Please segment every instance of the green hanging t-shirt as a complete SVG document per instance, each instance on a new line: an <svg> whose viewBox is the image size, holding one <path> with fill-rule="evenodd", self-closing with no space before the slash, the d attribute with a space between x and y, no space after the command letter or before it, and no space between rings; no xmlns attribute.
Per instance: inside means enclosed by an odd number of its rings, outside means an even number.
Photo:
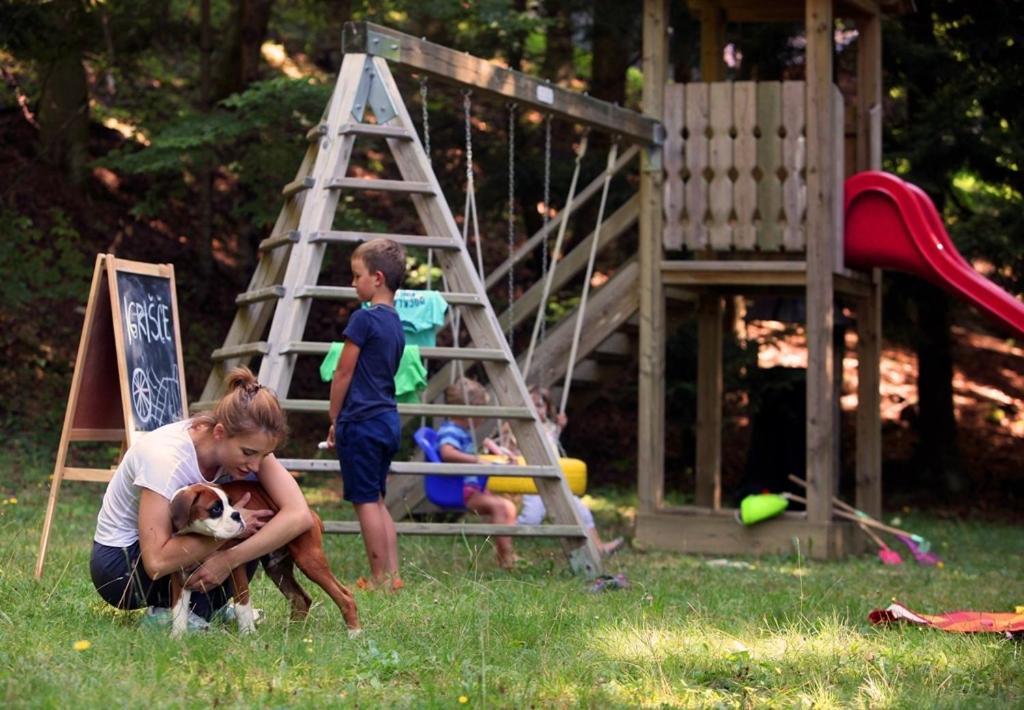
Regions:
<svg viewBox="0 0 1024 710"><path fill-rule="evenodd" d="M437 330L443 325L448 305L439 292L431 290L398 289L394 296L394 306L401 322L407 345L416 345L430 347L435 346Z"/></svg>
<svg viewBox="0 0 1024 710"><path fill-rule="evenodd" d="M427 371L422 363L419 345L406 345L395 376L396 401L400 403L416 403L420 401L420 394L427 386ZM320 367L320 373L322 381L331 382L344 346L344 342L333 342Z"/></svg>

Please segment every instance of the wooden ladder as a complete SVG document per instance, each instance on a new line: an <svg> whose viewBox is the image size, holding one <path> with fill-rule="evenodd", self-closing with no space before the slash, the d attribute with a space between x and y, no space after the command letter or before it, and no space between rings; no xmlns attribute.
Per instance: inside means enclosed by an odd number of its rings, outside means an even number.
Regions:
<svg viewBox="0 0 1024 710"><path fill-rule="evenodd" d="M531 526L472 524L397 523L399 534L515 535L561 537L573 571L592 577L601 572L599 551L586 534L560 469L554 447L540 427L522 377L399 92L385 59L364 54L346 54L324 118L309 134L310 146L294 180L282 190L286 201L270 236L261 243L259 262L247 290L236 298L237 313L222 347L212 353L214 366L196 409L210 409L223 393L223 377L230 369L260 355L259 381L277 392L285 411L327 413L328 401L289 399L287 395L298 356L324 355L331 343L302 341L312 299L356 300L354 288L317 283L327 245L354 244L385 236L405 246L438 249L438 262L446 277L447 291L441 293L450 307L459 307L473 346L460 348L420 348L424 358L481 362L496 403L490 406L431 404L398 404L402 416L501 418L509 421L527 465L500 467L501 475L533 478L554 524ZM373 233L331 230L341 192L360 194L369 191L409 194L427 236ZM391 180L346 177L355 142L364 135L384 139L403 179ZM495 473L494 466L394 461L391 471L402 474L458 476ZM288 469L303 471L338 471L338 462L318 459L281 460ZM358 533L356 522L325 521L327 532ZM369 109L377 123L363 122Z"/></svg>

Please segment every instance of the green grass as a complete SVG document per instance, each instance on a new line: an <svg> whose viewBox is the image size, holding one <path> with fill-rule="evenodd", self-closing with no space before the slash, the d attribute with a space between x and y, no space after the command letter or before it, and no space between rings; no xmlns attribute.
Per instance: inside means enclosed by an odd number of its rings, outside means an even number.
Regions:
<svg viewBox="0 0 1024 710"><path fill-rule="evenodd" d="M1020 562L1024 532L1007 526L947 522L906 514L903 523L938 542L945 568L884 567L873 557L832 564L789 557L746 558L752 568L709 566L703 557L626 550L610 560L609 571L626 573L633 588L590 595L585 582L569 575L555 542L523 542L518 549L531 562L513 575L496 570L490 548L479 540L407 538L400 541L406 590L397 595L356 592L365 634L349 640L337 609L315 584L306 585L317 601L308 622L289 624L284 599L263 575L254 584L255 603L267 613L255 636L242 638L224 625L176 643L163 632L138 627L138 613L115 612L98 599L89 582L87 562L101 487L78 482L64 485L44 579L36 583L33 572L48 486L38 471L14 470L0 489L0 577L0 705L5 707L210 706L322 707L327 706L448 707L680 706L771 707L1007 707L1024 705L1023 647L994 635L957 635L910 627L871 628L867 612L896 598L925 613L956 609L1007 610L1024 603L1024 574ZM362 546L355 536L328 536L326 545L336 573L348 584L366 570ZM604 532L627 532L631 501L615 495L592 500ZM306 481L308 497L326 518L350 517L327 478ZM88 650L75 651L76 640L90 642Z"/></svg>

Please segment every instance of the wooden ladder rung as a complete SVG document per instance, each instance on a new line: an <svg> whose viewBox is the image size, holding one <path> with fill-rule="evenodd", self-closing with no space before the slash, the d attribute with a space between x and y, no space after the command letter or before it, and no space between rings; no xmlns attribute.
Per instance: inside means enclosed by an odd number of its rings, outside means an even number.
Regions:
<svg viewBox="0 0 1024 710"><path fill-rule="evenodd" d="M273 235L261 241L258 247L259 252L266 252L281 246L293 244L298 242L301 234L296 230L292 230L281 234Z"/></svg>
<svg viewBox="0 0 1024 710"><path fill-rule="evenodd" d="M461 243L446 237L351 231L319 231L311 234L309 242L314 243L320 242L331 243L362 243L377 238L385 238L406 246L432 249L461 250Z"/></svg>
<svg viewBox="0 0 1024 710"><path fill-rule="evenodd" d="M284 296L286 290L283 285L274 285L241 293L235 298L235 303L240 306L258 302L278 299Z"/></svg>
<svg viewBox="0 0 1024 710"><path fill-rule="evenodd" d="M327 189L339 189L377 191L400 193L420 194L432 196L436 194L432 185L426 182L399 180L352 178L333 178L327 184Z"/></svg>
<svg viewBox="0 0 1024 710"><path fill-rule="evenodd" d="M559 467L520 465L433 463L421 461L396 462L391 464L391 472L400 475L428 475L451 476L486 475L499 475L506 477L557 479L563 475ZM288 470L302 472L320 472L337 473L341 470L337 459L279 459L279 463Z"/></svg>
<svg viewBox="0 0 1024 710"><path fill-rule="evenodd" d="M293 181L284 186L282 193L286 198L294 195L302 191L312 188L315 184L315 179L311 176L306 176L306 177Z"/></svg>
<svg viewBox="0 0 1024 710"><path fill-rule="evenodd" d="M306 133L306 140L310 142L316 141L327 134L328 128L326 123L320 123L310 128Z"/></svg>
<svg viewBox="0 0 1024 710"><path fill-rule="evenodd" d="M398 413L403 416L450 417L471 417L483 419L534 419L535 413L532 407L458 405L448 404L400 403L397 406ZM313 413L327 413L329 404L328 400L282 399L279 405L288 412Z"/></svg>
<svg viewBox="0 0 1024 710"><path fill-rule="evenodd" d="M269 351L269 344L265 341L260 341L256 342L248 343L231 346L227 346L214 350L210 358L215 361L221 361L234 358L255 356L258 355L266 355Z"/></svg>
<svg viewBox="0 0 1024 710"><path fill-rule="evenodd" d="M355 289L351 287L325 286L301 286L296 289L295 298L315 298L325 300L335 300L348 301L357 299ZM484 302L481 297L474 293L438 292L449 305L483 306Z"/></svg>
<svg viewBox="0 0 1024 710"><path fill-rule="evenodd" d="M421 357L431 359L472 361L483 362L509 362L505 350L497 349L462 347L434 347L420 346ZM285 344L279 351L282 354L311 355L324 355L329 351L332 343L328 342L302 341L292 341Z"/></svg>
<svg viewBox="0 0 1024 710"><path fill-rule="evenodd" d="M450 347L436 347L420 346L420 353L422 358L473 361L486 361L509 362L508 356L505 351L500 349Z"/></svg>
<svg viewBox="0 0 1024 710"><path fill-rule="evenodd" d="M394 138L411 141L413 137L412 133L406 128L391 126L374 124L356 123L345 123L338 131L339 135L350 135L373 136L389 138Z"/></svg>
<svg viewBox="0 0 1024 710"><path fill-rule="evenodd" d="M413 462L392 462L391 471L396 474L405 475L436 475L441 476L496 475L520 478L532 478L557 479L563 476L560 467L550 467L534 465L476 464Z"/></svg>
<svg viewBox="0 0 1024 710"><path fill-rule="evenodd" d="M479 523L395 523L396 533L403 535L452 535L541 537L586 538L586 533L580 526L555 524L530 526L522 525L503 525ZM358 521L324 521L324 529L325 533L348 534L357 534L361 532Z"/></svg>

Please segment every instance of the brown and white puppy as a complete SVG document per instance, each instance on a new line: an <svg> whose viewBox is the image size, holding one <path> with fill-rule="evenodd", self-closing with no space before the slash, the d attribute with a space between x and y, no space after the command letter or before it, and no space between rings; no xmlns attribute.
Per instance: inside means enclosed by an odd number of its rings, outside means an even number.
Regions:
<svg viewBox="0 0 1024 710"><path fill-rule="evenodd" d="M311 511L314 521L313 527L261 561L267 573L292 605L291 619L298 620L307 616L312 600L294 578L294 565L322 588L339 607L351 634L360 630L357 609L353 596L331 572L323 547L323 524L318 515ZM277 512L278 508L258 483L247 481L234 481L223 485L195 484L181 489L175 493L171 503L172 523L177 534L196 533L227 540L225 548L238 544L237 538L244 530L244 521L232 505L246 494L250 494L248 506L255 509L268 509ZM256 627L250 600L248 580L243 566L233 570L231 575L236 613L240 633L251 633ZM190 591L184 588L186 573L180 572L172 575L171 592L172 614L172 636L179 638L186 630Z"/></svg>

